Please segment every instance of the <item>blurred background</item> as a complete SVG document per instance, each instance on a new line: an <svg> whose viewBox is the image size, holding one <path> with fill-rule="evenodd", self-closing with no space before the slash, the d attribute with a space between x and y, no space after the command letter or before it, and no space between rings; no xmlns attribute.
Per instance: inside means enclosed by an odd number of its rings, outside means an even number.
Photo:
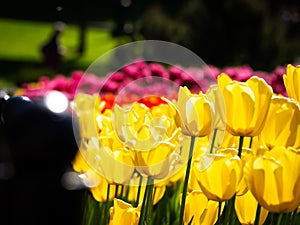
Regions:
<svg viewBox="0 0 300 225"><path fill-rule="evenodd" d="M299 0L280 1L234 0L223 2L204 0L171 1L167 0L142 0L138 1L130 0L116 0L106 1L84 0L69 1L69 0L36 2L30 0L26 1L8 1L6 6L0 8L0 32L1 36L0 49L0 77L1 83L11 83L18 84L32 80L44 74L51 77L56 71L67 75L74 69L84 69L92 62L107 51L119 45L133 40L152 39L164 40L177 43L193 51L207 63L220 67L248 64L256 70L272 71L276 66L298 61L300 50L299 42L300 32ZM42 57L41 48L52 38L57 20L65 24L57 39L63 50L63 61L60 65L46 68Z"/></svg>
<svg viewBox="0 0 300 225"><path fill-rule="evenodd" d="M300 64L300 0L283 0L235 0L225 1L203 0L121 0L99 1L94 0L16 1L12 0L0 8L0 87L1 91L0 154L0 224L23 224L28 221L32 224L80 224L82 190L66 190L61 183L61 176L68 170L77 148L73 135L73 130L70 115L58 115L42 108L23 98L7 98L13 91L24 83L35 82L42 76L52 78L59 74L68 77L75 70L84 70L101 55L115 47L132 41L149 39L164 40L179 44L193 51L208 64L221 68L231 66L250 65L254 70L271 71L278 66L289 63Z"/></svg>

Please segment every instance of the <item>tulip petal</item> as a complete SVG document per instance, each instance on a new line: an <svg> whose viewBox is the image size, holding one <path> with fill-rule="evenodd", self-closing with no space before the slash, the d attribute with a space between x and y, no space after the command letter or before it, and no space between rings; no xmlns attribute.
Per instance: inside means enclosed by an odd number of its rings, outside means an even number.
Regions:
<svg viewBox="0 0 300 225"><path fill-rule="evenodd" d="M252 133L252 136L255 136L259 134L263 128L265 119L267 115L267 113L269 109L270 103L273 93L272 87L271 86L267 84L265 80L256 76L252 76L251 78L246 81L246 82L252 90L255 96L255 100L254 105L255 109L251 123L250 127L255 127L255 129Z"/></svg>
<svg viewBox="0 0 300 225"><path fill-rule="evenodd" d="M224 90L226 86L227 85L232 82L232 80L229 75L228 75L224 73L220 73L222 74L218 75L217 80L217 82L221 90L224 91Z"/></svg>

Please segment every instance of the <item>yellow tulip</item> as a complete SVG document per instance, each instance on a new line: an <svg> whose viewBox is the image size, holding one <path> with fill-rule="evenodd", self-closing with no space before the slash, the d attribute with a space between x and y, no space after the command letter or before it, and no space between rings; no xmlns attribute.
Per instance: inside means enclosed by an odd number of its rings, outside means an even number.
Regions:
<svg viewBox="0 0 300 225"><path fill-rule="evenodd" d="M103 154L101 154L102 158L99 159L100 163L101 171L103 172L103 176L107 179L111 181L112 183L121 184L127 184L132 176L134 169L133 159L131 154L129 151L123 150L116 150L112 151L108 148L104 148L103 151L107 152Z"/></svg>
<svg viewBox="0 0 300 225"><path fill-rule="evenodd" d="M116 149L125 149L126 147L119 139L115 131L113 126L112 111L111 109L106 109L103 113L99 114L96 118L96 121L99 128L98 137L101 142L102 145L109 148L113 151Z"/></svg>
<svg viewBox="0 0 300 225"><path fill-rule="evenodd" d="M113 130L112 123L112 111L111 109L107 109L102 113L98 114L96 117L97 124L99 128L100 132L104 132L105 134Z"/></svg>
<svg viewBox="0 0 300 225"><path fill-rule="evenodd" d="M172 175L174 175L174 171L171 170L173 165L172 164L177 160L175 159L179 158L178 154L174 152L174 145L173 145L166 143L161 143L160 145L153 149L149 151L133 151L132 153L134 156L134 165L136 166L136 170L142 174L147 176L151 176L154 179L158 180L165 179L171 176Z"/></svg>
<svg viewBox="0 0 300 225"><path fill-rule="evenodd" d="M238 186L241 181L242 177L242 164L240 158L236 155L232 156L231 154L208 154L204 155L202 161L209 161L211 165L204 169L203 169L201 164L204 162L199 161L196 173L197 179L201 189L208 198L210 200L221 202L232 198L236 192ZM197 164L197 162L194 163Z"/></svg>
<svg viewBox="0 0 300 225"><path fill-rule="evenodd" d="M140 150L144 151L152 149L158 145L161 142L173 137L174 132L178 132L179 128L176 126L174 118L175 114L174 110L168 105L164 104L156 106L151 109L145 105L140 103L135 103L131 105L126 105L122 107L118 105L114 105L114 115L113 113L114 128L119 139L128 147L135 150Z"/></svg>
<svg viewBox="0 0 300 225"><path fill-rule="evenodd" d="M218 219L219 206L219 202L214 201L210 200L209 200L207 204L206 208L200 218L200 224L203 225L212 225L216 223ZM219 214L222 214L224 207L225 204L223 203L221 203L221 213Z"/></svg>
<svg viewBox="0 0 300 225"><path fill-rule="evenodd" d="M241 158L240 156L241 165L242 177L240 181L237 186L236 191L236 195L241 195L245 194L248 190L248 188L245 180L244 177L243 171L242 171L245 164L253 155L253 151L251 149L243 147L242 149ZM223 154L227 154L230 157L234 157L238 155L238 150L234 148L222 148L217 151L217 153Z"/></svg>
<svg viewBox="0 0 300 225"><path fill-rule="evenodd" d="M284 86L285 86L288 96L294 99L299 102L300 102L300 65L294 66L290 64L288 64L286 70L286 74L283 75Z"/></svg>
<svg viewBox="0 0 300 225"><path fill-rule="evenodd" d="M96 186L89 189L95 200L99 202L106 202L107 200L112 201L114 198L116 194L116 185L112 185L103 177L99 177L101 178L99 184ZM109 190L109 199L107 199L107 194Z"/></svg>
<svg viewBox="0 0 300 225"><path fill-rule="evenodd" d="M81 153L84 158L90 167L96 172L107 179L110 183L117 184L127 184L129 181L134 171L133 157L129 151L123 149L119 149L112 151L110 148L102 146L100 141L96 138L91 138L88 143L83 143L80 148Z"/></svg>
<svg viewBox="0 0 300 225"><path fill-rule="evenodd" d="M74 118L76 119L79 126L79 131L81 140L82 139L88 139L92 137L97 137L99 130L96 123L96 117L100 114L103 109L105 104L101 100L98 94L91 95L87 94L79 93L71 103L71 106L74 113Z"/></svg>
<svg viewBox="0 0 300 225"><path fill-rule="evenodd" d="M217 84L214 84L209 87L206 92L206 95L208 99L214 106L214 111L213 120L214 124L212 128L217 129L222 131L226 129L226 121L225 123L226 118L226 114L225 103L221 90Z"/></svg>
<svg viewBox="0 0 300 225"><path fill-rule="evenodd" d="M186 173L186 166L182 166L181 164L183 163L179 163L175 164L175 169L172 170L176 172L172 172L172 174L167 180L166 178L163 182L159 182L161 183L165 185L165 186L170 185L177 185L175 184L179 181L183 181L184 179L184 177ZM180 167L182 169L177 169L176 167Z"/></svg>
<svg viewBox="0 0 300 225"><path fill-rule="evenodd" d="M258 203L250 191L248 191L243 195L237 195L235 201L235 209L239 222L243 225L253 225L255 221L256 217L256 214ZM262 225L265 221L268 215L268 211L262 207L261 208L259 221L259 225Z"/></svg>
<svg viewBox="0 0 300 225"><path fill-rule="evenodd" d="M154 106L151 108L151 112L152 118L154 118L152 122L153 125L157 124L158 126L161 125L162 131L166 132L167 137L171 137L172 136L174 131L178 129L178 127L174 118L175 114L174 110L167 104L162 104L160 105ZM156 133L160 134L157 132L156 132Z"/></svg>
<svg viewBox="0 0 300 225"><path fill-rule="evenodd" d="M128 200L131 202L139 202L141 205L142 203L146 188L146 187L143 183L140 187L140 192L139 199L137 199L138 192L139 186L139 181L140 177L136 176L133 176L128 187L129 189L128 196ZM165 185L161 185L157 183L154 184L153 195L153 205L155 205L161 200L165 193L166 187Z"/></svg>
<svg viewBox="0 0 300 225"><path fill-rule="evenodd" d="M175 121L181 128L181 132L185 135L191 137L190 148L188 152L186 173L183 185L183 194L181 207L180 212L179 224L183 224L184 220L184 211L187 189L188 191L188 183L190 171L190 167L192 162L192 157L194 149L194 142L196 137L203 137L207 136L211 133L212 129L212 116L214 113L214 108L209 100L208 100L206 95L201 92L201 90L199 94L192 94L188 88L180 86L179 88L177 101L172 101L166 100L166 102L173 106L176 113L175 116Z"/></svg>
<svg viewBox="0 0 300 225"><path fill-rule="evenodd" d="M134 207L130 204L122 200L118 199L117 200L115 197L113 206L110 209L110 218L109 225L121 225L119 224L126 225L138 225L140 215L141 207L142 206L138 206L137 208Z"/></svg>
<svg viewBox="0 0 300 225"><path fill-rule="evenodd" d="M186 198L184 216L184 223L185 225L189 224L190 220L193 218L193 222L190 224L195 225L200 225L200 218L202 214L206 208L208 203L208 199L207 198L203 193L202 191L193 191L189 193L188 193Z"/></svg>
<svg viewBox="0 0 300 225"><path fill-rule="evenodd" d="M112 200L115 195L116 187L115 185L111 185L110 184L112 183L110 182L97 171L97 169L94 169L83 156L81 151L77 151L75 158L72 162L72 166L74 170L75 171L79 173L78 176L81 180L82 183L89 189L95 200L101 202L105 202L107 197L108 186L109 184L110 186L110 191L109 200ZM120 175L117 176L121 177Z"/></svg>
<svg viewBox="0 0 300 225"><path fill-rule="evenodd" d="M193 155L191 167L189 180L188 183L188 191L198 190L202 190L201 189L196 176L197 170L203 170L210 166L210 165L212 161L207 160L207 161L202 160L204 155L209 153L210 147L209 139L208 136L204 136L206 137L196 138L195 141L194 153ZM187 152L190 144L190 140L188 142L186 138L182 143L182 149L186 152Z"/></svg>
<svg viewBox="0 0 300 225"><path fill-rule="evenodd" d="M247 162L244 168L244 173L247 184L250 190L261 206L271 212L279 213L290 212L294 210L300 203L300 150L290 147L286 148L281 146L282 147L275 147L269 151L265 151L264 155L257 155Z"/></svg>
<svg viewBox="0 0 300 225"><path fill-rule="evenodd" d="M150 176L156 180L164 179L175 174L175 170L171 171L174 163L180 158L180 137L181 135L180 128L176 126L174 118L174 110L169 105L164 104L150 108L140 103L136 103L129 106L121 107L117 105L115 107L114 119L116 119L116 131L120 139L130 150L133 156L135 166L137 171L143 175Z"/></svg>
<svg viewBox="0 0 300 225"><path fill-rule="evenodd" d="M189 223L193 217L192 225L211 225L215 224L218 218L219 203L215 201L209 200L207 198L201 190L197 190L187 193L187 195L185 204L184 223L185 225ZM224 208L224 205L222 202L221 209L221 214Z"/></svg>
<svg viewBox="0 0 300 225"><path fill-rule="evenodd" d="M149 129L149 124L151 120L151 115L150 108L143 104L137 103L132 104L134 105L126 105L122 107L116 104L114 107L114 113L112 119L114 123L114 129L120 141L130 148L142 150L146 150L151 149L153 145L157 144L156 135L152 135L152 130Z"/></svg>
<svg viewBox="0 0 300 225"><path fill-rule="evenodd" d="M300 140L299 136L300 132L300 110L299 106L296 102L291 100L291 99L280 96L274 96L272 99L268 115L266 119L265 126L260 135L263 144L270 149L276 146L283 146L287 147L289 146L297 148L300 147Z"/></svg>
<svg viewBox="0 0 300 225"><path fill-rule="evenodd" d="M81 151L77 151L77 152L73 161L72 162L72 167L74 171L78 173L76 178L73 178L77 180L72 180L72 176L70 181L67 176L64 181L68 188L77 188L79 184L80 188L82 185L86 188L92 188L98 186L103 178L92 168L91 167L86 160L82 155ZM79 181L80 183L77 182Z"/></svg>
<svg viewBox="0 0 300 225"><path fill-rule="evenodd" d="M261 78L254 76L243 82L232 80L227 74L223 73L218 76L217 81L219 86L222 91L224 98L226 109L226 127L228 132L235 136L256 136L260 133L264 126L266 116L268 112L273 91L270 85L267 84L266 81Z"/></svg>
<svg viewBox="0 0 300 225"><path fill-rule="evenodd" d="M74 169L75 171L80 172L79 177L82 181L84 185L88 188L95 200L99 202L105 202L107 201L107 197L108 187L109 189L109 200L112 201L116 193L116 185L112 185L103 177L97 173L92 169L90 167L86 162L86 161L82 156L80 152L78 152L76 157L76 161L74 164Z"/></svg>
<svg viewBox="0 0 300 225"><path fill-rule="evenodd" d="M192 166L191 168L189 181L188 186L188 191L199 190L201 190L201 188L198 182L196 174L197 173L196 170L197 170L195 165L192 161Z"/></svg>
<svg viewBox="0 0 300 225"><path fill-rule="evenodd" d="M180 86L178 93L178 100L173 102L167 101L169 103L176 109L180 118L180 122L176 121L181 125L182 133L189 136L201 137L209 135L212 129L212 117L214 113L214 109L211 102L208 99L206 95L201 92L198 94L192 94L188 88Z"/></svg>
<svg viewBox="0 0 300 225"><path fill-rule="evenodd" d="M217 141L219 141L219 147L218 149L234 148L238 149L239 145L239 138L238 136L234 136L227 131L228 130L225 130L223 136L219 135L224 138ZM251 147L253 149L260 147L258 146L260 145L258 136L254 136L256 137L244 137L243 146L243 148L249 148ZM251 141L251 145L250 143Z"/></svg>
<svg viewBox="0 0 300 225"><path fill-rule="evenodd" d="M88 164L86 160L82 155L81 151L78 150L75 155L75 157L72 162L72 166L73 170L80 173L81 172L85 172L91 169L90 165Z"/></svg>

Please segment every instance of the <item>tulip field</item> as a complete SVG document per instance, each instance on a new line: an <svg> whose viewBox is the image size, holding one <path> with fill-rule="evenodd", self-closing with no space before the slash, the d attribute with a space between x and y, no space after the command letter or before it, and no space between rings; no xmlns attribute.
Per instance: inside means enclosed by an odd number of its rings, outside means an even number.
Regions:
<svg viewBox="0 0 300 225"><path fill-rule="evenodd" d="M218 68L211 65L203 68L185 68L178 66L168 66L139 60L110 75L108 79L76 70L68 77L57 75L53 79L42 77L35 82L27 83L15 90L14 96L22 95L35 99L51 90L60 90L69 100L69 109L80 133L77 137L78 151L72 162L72 168L84 185L85 197L83 203L82 224L88 225L101 224L117 225L121 224L132 225L157 224L175 225L232 225L236 224L275 225L295 225L300 223L300 105L300 66L291 64L279 66L271 73L256 71L247 66L239 67ZM166 90L162 84L155 81L155 77L171 80L179 87L171 92ZM146 79L147 86L133 85L126 89L133 80ZM140 93L158 92L160 95L145 96ZM190 78L198 76L202 78L200 83Z"/></svg>

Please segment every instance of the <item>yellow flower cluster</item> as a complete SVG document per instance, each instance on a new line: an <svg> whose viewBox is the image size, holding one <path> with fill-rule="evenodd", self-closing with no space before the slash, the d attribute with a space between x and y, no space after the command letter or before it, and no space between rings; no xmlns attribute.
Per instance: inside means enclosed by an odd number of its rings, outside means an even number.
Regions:
<svg viewBox="0 0 300 225"><path fill-rule="evenodd" d="M184 185L177 203L181 205L179 224L235 224L232 220L235 215L241 224L264 224L269 215L275 218L277 214L285 214L289 224L294 224L300 199L300 67L289 65L283 77L288 97L274 94L272 88L261 78L254 76L244 82L233 80L226 74L220 74L217 79L217 84L210 87L206 93L191 93L187 87L179 87L177 100L169 100L162 97L165 103L149 107L141 103L136 103L129 105L116 105L111 109L103 110L103 103L98 96L78 95L74 102L74 110L77 116L82 140L77 156L73 163L74 170L81 173L93 171L97 180L90 189L95 199L101 202L112 201L109 224L141 224L140 220L147 221L147 214L152 212L144 201L150 202L147 196L153 198L151 204L155 205L166 196L166 187L180 183ZM154 188L149 192L145 181L148 177L154 181Z"/></svg>

